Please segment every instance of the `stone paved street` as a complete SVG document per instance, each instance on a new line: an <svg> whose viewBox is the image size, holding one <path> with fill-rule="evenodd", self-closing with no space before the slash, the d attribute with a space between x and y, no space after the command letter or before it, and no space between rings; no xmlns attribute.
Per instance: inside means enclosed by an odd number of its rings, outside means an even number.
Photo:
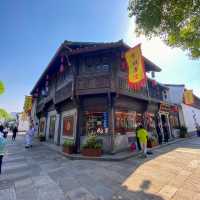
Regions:
<svg viewBox="0 0 200 200"><path fill-rule="evenodd" d="M10 140L7 146L7 153L4 159L3 168L3 173L0 177L0 200L98 200L118 200L149 200L153 199L162 200L200 200L200 138L189 139L155 150L153 155L146 159L136 158L132 158L128 160L119 162L88 161L84 160L69 160L43 145L36 143L32 149L25 149L23 144L24 140L23 136L18 136L17 140L13 145Z"/></svg>

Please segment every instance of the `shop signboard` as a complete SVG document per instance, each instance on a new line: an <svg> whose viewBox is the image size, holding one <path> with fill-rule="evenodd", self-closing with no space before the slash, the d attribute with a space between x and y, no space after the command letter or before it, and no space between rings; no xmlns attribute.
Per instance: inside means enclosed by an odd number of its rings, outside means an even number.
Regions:
<svg viewBox="0 0 200 200"><path fill-rule="evenodd" d="M184 93L184 103L187 105L192 105L194 103L194 99L193 92L192 90L185 90Z"/></svg>
<svg viewBox="0 0 200 200"><path fill-rule="evenodd" d="M32 107L32 96L25 96L24 108L23 106L24 110L24 112L29 113L31 111Z"/></svg>
<svg viewBox="0 0 200 200"><path fill-rule="evenodd" d="M146 74L144 64L144 62L141 50L140 44L136 46L132 48L131 48L125 53L125 57L128 67L128 83L130 87L136 90L139 90L146 85Z"/></svg>
<svg viewBox="0 0 200 200"><path fill-rule="evenodd" d="M104 120L103 121L103 126L104 128L108 128L108 112L104 112L103 115Z"/></svg>

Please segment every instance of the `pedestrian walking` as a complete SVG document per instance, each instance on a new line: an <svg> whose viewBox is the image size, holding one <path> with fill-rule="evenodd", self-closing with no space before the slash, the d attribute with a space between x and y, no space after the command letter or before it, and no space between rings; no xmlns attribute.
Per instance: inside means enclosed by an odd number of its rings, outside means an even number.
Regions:
<svg viewBox="0 0 200 200"><path fill-rule="evenodd" d="M4 153L5 151L6 139L4 137L2 132L0 132L0 175L2 171L1 168L2 170L2 165Z"/></svg>
<svg viewBox="0 0 200 200"><path fill-rule="evenodd" d="M147 145L148 133L146 129L141 125L140 126L137 132L137 136L138 136L141 148L143 152L144 157L148 156L147 155Z"/></svg>
<svg viewBox="0 0 200 200"><path fill-rule="evenodd" d="M141 147L138 135L139 126L140 126L139 124L136 128L136 139L137 145L139 152L141 149Z"/></svg>
<svg viewBox="0 0 200 200"><path fill-rule="evenodd" d="M169 133L167 123L165 122L163 126L164 138L164 142L167 143L168 143L169 137Z"/></svg>
<svg viewBox="0 0 200 200"><path fill-rule="evenodd" d="M8 127L6 125L3 131L4 138L7 138L8 132Z"/></svg>
<svg viewBox="0 0 200 200"><path fill-rule="evenodd" d="M162 143L163 138L161 128L161 124L159 124L161 123L157 124L156 129L158 136L158 140L160 146Z"/></svg>
<svg viewBox="0 0 200 200"><path fill-rule="evenodd" d="M34 136L35 130L35 129L32 124L31 124L28 131L27 132L25 138L25 144L26 142L25 148L33 147L32 146L32 141Z"/></svg>
<svg viewBox="0 0 200 200"><path fill-rule="evenodd" d="M4 127L0 122L0 132L3 133Z"/></svg>
<svg viewBox="0 0 200 200"><path fill-rule="evenodd" d="M12 139L14 141L15 141L18 130L17 126L15 125L12 131L13 132Z"/></svg>

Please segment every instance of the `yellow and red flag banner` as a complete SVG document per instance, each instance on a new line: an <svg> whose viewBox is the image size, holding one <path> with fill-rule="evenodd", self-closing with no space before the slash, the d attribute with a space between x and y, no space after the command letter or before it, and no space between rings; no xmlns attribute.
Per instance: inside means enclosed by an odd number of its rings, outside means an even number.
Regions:
<svg viewBox="0 0 200 200"><path fill-rule="evenodd" d="M192 105L194 103L193 90L185 90L184 93L184 103L187 105Z"/></svg>
<svg viewBox="0 0 200 200"><path fill-rule="evenodd" d="M125 57L128 67L128 83L130 87L136 90L138 90L145 86L146 84L146 74L144 64L144 62L141 50L140 44L130 49L125 53Z"/></svg>
<svg viewBox="0 0 200 200"><path fill-rule="evenodd" d="M29 113L31 111L32 107L32 96L25 96L24 108L24 112L27 113Z"/></svg>

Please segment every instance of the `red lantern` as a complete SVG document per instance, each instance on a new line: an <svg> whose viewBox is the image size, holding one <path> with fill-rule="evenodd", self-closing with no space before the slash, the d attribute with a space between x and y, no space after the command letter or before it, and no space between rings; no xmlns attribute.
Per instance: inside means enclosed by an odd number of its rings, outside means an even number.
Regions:
<svg viewBox="0 0 200 200"><path fill-rule="evenodd" d="M62 63L60 66L59 72L60 70L60 73L63 73L64 71L64 65Z"/></svg>
<svg viewBox="0 0 200 200"><path fill-rule="evenodd" d="M122 70L126 70L128 67L127 68L127 64L123 51L121 54L121 68Z"/></svg>
<svg viewBox="0 0 200 200"><path fill-rule="evenodd" d="M60 70L59 68L60 73L63 73L64 71L64 56L61 57L61 61Z"/></svg>

